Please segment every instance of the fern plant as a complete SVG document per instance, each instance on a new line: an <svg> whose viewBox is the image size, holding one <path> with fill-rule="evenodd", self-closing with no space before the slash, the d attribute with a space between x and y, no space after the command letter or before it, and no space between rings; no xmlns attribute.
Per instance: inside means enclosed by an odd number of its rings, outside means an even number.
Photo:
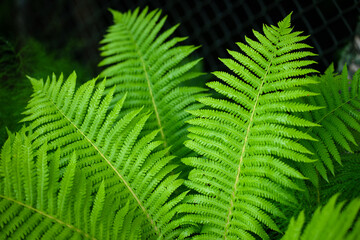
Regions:
<svg viewBox="0 0 360 240"><path fill-rule="evenodd" d="M185 58L197 48L192 46L175 46L182 38L166 39L175 31L174 27L160 34L165 18L160 19L161 11L137 10L123 14L112 10L115 22L103 40L102 55L106 58L99 64L108 67L101 73L107 80L92 79L76 89L76 73L71 74L66 80L63 75L48 77L45 81L29 77L34 90L23 120L26 125L19 133L11 134L2 149L0 161L0 239L255 239L269 239L276 231L286 239L299 239L304 220L304 213L291 222L284 236L280 227L289 223L282 209L299 207L298 197L304 190L304 182L310 180L322 191L317 174L327 179L324 165L333 172L332 162L350 158L356 166L357 155L350 156L350 152L356 144L354 130L359 131L358 107L359 71L349 85L344 73L339 77L329 70L321 77L314 76L318 72L310 67L313 63L311 47L303 42L307 37L292 29L289 15L276 26L263 26L263 34L254 30L255 40L245 37L246 43L238 43L240 51L228 51L232 58L221 60L231 72L213 72L218 79L207 83L208 87L218 93L220 98L210 97L204 88L186 87L184 83L202 74L191 71L199 60L186 62ZM359 221L355 221L359 208L359 199L353 200L341 214L343 202L335 206L337 195L324 208L317 210L304 231L303 238L319 234L317 228L322 226L322 218L333 224L336 218L345 224L333 235L316 235L327 239L347 237L352 240L359 231ZM183 174L177 169L191 168L190 174ZM343 157L344 150L349 152Z"/></svg>

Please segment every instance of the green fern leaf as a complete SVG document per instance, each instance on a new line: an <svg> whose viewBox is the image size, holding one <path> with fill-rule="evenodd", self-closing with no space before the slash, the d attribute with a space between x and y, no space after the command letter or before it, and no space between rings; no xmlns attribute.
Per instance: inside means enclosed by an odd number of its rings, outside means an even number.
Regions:
<svg viewBox="0 0 360 240"><path fill-rule="evenodd" d="M98 66L108 66L102 72L100 76L107 77L106 87L107 91L116 84L113 101L117 101L127 92L127 100L124 104L124 114L135 109L142 107L152 112L144 128L149 131L160 130L160 137L163 142L164 147L172 146L171 151L175 156L185 156L191 152L183 146L187 132L187 124L184 122L190 118L190 114L184 111L190 109L197 109L202 106L195 100L205 95L203 88L185 86L184 83L203 75L192 70L201 59L186 62L186 58L198 48L193 46L175 46L187 38L178 38L168 39L179 25L175 26L160 34L160 31L165 23L166 17L161 18L161 10L156 10L149 12L147 8L140 12L138 8L134 12L121 13L111 9L114 19L114 24L110 28L102 41L101 54L104 58Z"/></svg>
<svg viewBox="0 0 360 240"><path fill-rule="evenodd" d="M68 169L73 169L73 161L70 155L76 152L79 157L77 165L81 168L86 177L86 181L90 181L96 190L100 189L93 212L87 216L95 227L99 217L99 213L102 208L103 188L116 200L116 204L122 207L128 204L133 216L127 220L141 225L131 226L121 225L126 228L139 228L142 233L129 232L125 231L122 236L127 239L135 233L134 237L153 238L166 238L170 234L179 233L178 228L184 224L180 221L175 224L169 224L175 218L181 201L186 196L182 194L177 198L175 192L184 182L175 175L169 175L177 166L169 163L174 157L168 154L169 148L164 149L160 148L163 142L155 140L159 129L144 135L140 134L150 115L149 113L141 113L141 109L134 110L126 114L118 121L118 116L121 112L125 97L116 103L113 108L109 109L115 88L104 94L106 82L102 82L95 87L96 78L86 83L75 90L76 82L76 76L74 72L65 82L61 76L57 79L55 75L44 83L42 80L31 79L35 91L25 113L27 115L23 121L31 122L29 126L32 130L31 143L34 148L40 148L46 142L49 149L54 150L61 148L59 167L61 167L61 172L66 171L69 175L65 174L57 205L58 211L62 212L69 200L67 196L73 187L65 182L73 183L73 172ZM52 185L56 179L51 179ZM100 187L103 181L104 186Z"/></svg>
<svg viewBox="0 0 360 240"><path fill-rule="evenodd" d="M300 189L291 178L304 178L298 171L290 166L290 162L314 162L308 155L312 153L296 141L300 139L315 140L309 134L295 129L296 126L308 127L318 125L289 113L306 112L319 109L318 107L298 102L299 98L314 94L301 88L305 84L317 83L316 81L303 76L317 71L305 67L315 62L303 58L315 55L303 48L311 48L300 41L307 39L298 32L292 32L289 16L275 26L263 26L264 35L254 31L257 41L246 38L247 44L237 43L242 52L228 51L234 59L220 59L233 73L216 72L213 74L224 82L216 81L206 84L224 97L224 99L205 97L198 100L208 108L190 111L196 118L188 121L191 125L186 146L206 158L186 158L182 162L195 168L190 173L186 186L198 191L202 195L191 195L186 198L188 205L187 211L195 214L194 222L205 225L202 230L202 234L193 239L254 239L254 234L268 240L268 236L263 225L276 231L280 231L272 217L284 217L276 203L291 205L297 202L289 189Z"/></svg>
<svg viewBox="0 0 360 240"><path fill-rule="evenodd" d="M352 152L354 148L358 145L355 139L356 134L360 134L360 113L358 110L360 106L359 101L360 100L359 89L360 71L356 72L352 80L348 79L347 69L345 65L342 74L340 75L334 73L333 64L325 72L325 74L315 78L319 85L312 85L307 87L309 91L320 93L317 95L304 99L305 102L311 104L319 106L326 106L323 109L309 113L303 114L304 118L323 126L320 128L309 128L306 132L314 138L320 141L312 142L301 141L308 149L314 152L314 157L320 160L315 165L309 164L302 166L304 175L309 178L315 186L318 186L318 180L316 174L309 175L315 172L315 168L325 180L328 180L327 169L333 174L335 173L335 162L341 164L341 154L345 152Z"/></svg>
<svg viewBox="0 0 360 240"><path fill-rule="evenodd" d="M103 210L98 205L96 197L94 205L91 193L91 186L83 181L77 181L80 175L80 171L76 169L76 155L72 154L71 161L64 173L62 178L59 171L59 165L49 164L47 162L58 162L59 151L53 152L49 151L46 144L42 145L39 149L34 150L24 129L17 134L8 139L4 145L1 153L0 168L0 173L13 172L21 172L19 178L15 179L12 175L4 174L0 174L0 239L103 239L98 230L102 228L104 224L99 221L95 224L82 214L92 211L98 213L93 216L102 214ZM105 192L104 185L101 186L97 194L102 196L102 201L109 201L110 199L104 200ZM31 168L22 168L22 165L28 166L28 161L35 162ZM117 212L116 205L109 205L110 211ZM104 231L110 232L114 228L112 223ZM32 183L30 190L29 185L24 183L29 180L29 175ZM35 199L28 196L37 196ZM33 158L27 158L31 154ZM53 184L60 180L59 184ZM22 194L25 192L29 193L26 195Z"/></svg>
<svg viewBox="0 0 360 240"><path fill-rule="evenodd" d="M304 211L300 213L297 219L292 218L287 230L282 240L295 240L299 239L306 240L353 240L358 239L360 232L360 221L357 217L360 210L360 199L353 200L344 207L344 202L335 204L339 196L338 194L333 196L325 206L317 209L314 213L311 219L303 229L305 221Z"/></svg>

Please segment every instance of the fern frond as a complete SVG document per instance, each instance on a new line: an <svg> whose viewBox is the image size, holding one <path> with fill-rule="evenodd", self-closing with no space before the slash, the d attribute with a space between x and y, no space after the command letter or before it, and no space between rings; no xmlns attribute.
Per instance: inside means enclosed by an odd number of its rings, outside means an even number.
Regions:
<svg viewBox="0 0 360 240"><path fill-rule="evenodd" d="M161 17L161 10L156 10L149 12L147 7L141 13L138 8L134 12L121 13L111 9L114 19L114 24L110 28L102 41L101 54L104 58L98 66L107 66L100 75L107 78L106 89L110 89L116 85L114 93L114 101L118 101L127 92L127 100L124 104L124 113L142 107L152 112L144 128L150 131L159 130L164 147L172 146L171 153L178 157L186 156L191 151L183 146L187 133L187 124L184 122L190 118L190 114L184 110L197 109L202 105L195 100L205 95L205 88L185 86L184 83L199 77L204 74L192 70L201 59L186 61L186 58L198 48L194 46L176 46L187 38L169 38L179 25L160 33L167 17Z"/></svg>
<svg viewBox="0 0 360 240"><path fill-rule="evenodd" d="M181 200L186 194L175 196L174 192L182 185L183 181L175 175L169 175L177 166L169 163L174 157L168 154L168 149L158 148L163 142L154 140L159 131L154 131L140 137L142 129L149 117L149 113L142 114L140 109L134 110L124 115L121 119L117 120L125 100L125 96L109 111L109 106L113 97L114 88L104 95L105 81L101 82L96 89L95 84L96 79L89 81L75 90L76 74L72 73L65 82L62 75L57 79L55 75L44 83L42 80L31 79L35 91L29 103L24 121L31 122L29 126L32 130L31 141L34 148L40 148L46 141L49 150L62 149L59 165L67 169L71 166L70 155L75 151L79 157L78 165L84 172L87 180L102 194L101 182L104 182L104 187L110 196L118 201L119 206L124 206L128 204L134 218L134 228L139 228L143 238L150 239L155 237L167 239L167 235L175 234L182 223L170 224L177 212ZM98 214L90 216L92 224L96 225ZM101 195L97 195L95 207L102 202ZM131 232L135 238L138 234ZM62 190L64 195L66 195L66 190ZM71 175L67 178L71 179Z"/></svg>
<svg viewBox="0 0 360 240"><path fill-rule="evenodd" d="M300 172L289 166L289 162L314 162L308 155L312 153L296 141L300 139L314 140L309 134L295 129L296 126L318 126L312 122L295 116L290 113L317 110L319 107L301 103L297 99L314 94L301 88L306 84L317 83L304 75L317 72L307 66L315 62L304 58L315 55L304 48L311 48L300 41L307 39L298 32L293 32L290 26L290 15L275 26L263 26L264 35L254 31L257 41L246 38L247 44L237 43L242 52L228 51L234 59L220 59L233 73L217 72L213 73L223 82L216 81L206 84L224 97L224 99L205 97L198 100L208 108L190 111L196 118L188 121L192 125L189 129L189 140L185 145L206 158L186 158L182 162L195 168L190 173L186 185L202 194L187 197L188 211L195 214L193 221L205 225L200 236L193 239L254 239L254 234L268 240L268 236L263 225L276 231L280 231L272 217L285 217L276 204L292 205L297 201L288 189L300 189L291 178L304 178Z"/></svg>
<svg viewBox="0 0 360 240"><path fill-rule="evenodd" d="M100 229L106 232L112 232L115 224L106 225L101 221L86 217L89 215L104 218L104 201L112 201L109 199L105 200L105 193L104 184L101 185L94 203L91 193L91 186L84 181L85 176L76 167L76 160L77 156L73 153L69 164L62 177L59 171L60 151L49 152L46 143L35 151L24 129L7 140L2 149L0 163L0 213L0 239L105 239ZM117 212L116 205L109 204L105 207L110 211ZM102 202L96 201L100 194Z"/></svg>
<svg viewBox="0 0 360 240"><path fill-rule="evenodd" d="M314 213L310 221L309 221L304 228L305 219L305 215L302 211L297 218L292 218L287 230L282 240L295 240L299 239L306 240L356 240L360 235L360 221L358 216L360 209L360 199L355 199L353 200L345 206L345 202L336 203L339 196L337 194L332 197L324 207L319 207Z"/></svg>
<svg viewBox="0 0 360 240"><path fill-rule="evenodd" d="M345 152L351 152L358 144L355 139L356 134L360 134L360 113L358 110L360 106L359 82L360 78L360 71L356 72L352 80L348 78L347 69L345 65L343 71L340 75L335 73L332 64L325 72L325 74L315 78L320 83L317 85L312 85L307 87L308 90L319 94L303 100L307 103L326 107L318 111L303 114L303 117L309 121L312 121L323 126L320 128L309 128L306 132L314 138L319 139L319 141L313 142L302 142L308 149L314 152L316 158L320 160L314 165L306 165L302 166L304 174L318 187L318 181L315 168L325 180L328 180L327 169L334 175L335 171L335 161L341 165L341 154Z"/></svg>

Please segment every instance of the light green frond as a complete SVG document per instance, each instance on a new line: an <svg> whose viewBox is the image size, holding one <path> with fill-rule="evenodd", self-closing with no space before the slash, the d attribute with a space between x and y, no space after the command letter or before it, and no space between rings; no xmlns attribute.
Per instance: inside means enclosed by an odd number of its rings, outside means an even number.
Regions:
<svg viewBox="0 0 360 240"><path fill-rule="evenodd" d="M303 59L315 54L303 50L309 46L299 42L305 39L297 33L295 38L290 25L290 15L275 27L264 26L264 35L258 32L253 32L257 40L246 39L247 44L238 43L242 52L228 51L234 59L220 59L233 73L217 72L213 73L221 80L206 84L224 97L220 99L206 97L198 100L208 108L188 112L197 118L187 121L192 125L189 129L189 140L184 144L205 158L184 158L182 162L193 167L185 184L202 195L191 195L186 198L188 211L195 214L193 221L199 224L205 224L202 230L202 235L194 239L253 239L257 235L264 239L268 239L266 228L280 231L273 217L285 217L277 205L293 205L296 201L292 191L300 189L294 182L292 178L304 179L303 175L289 164L293 162L314 162L311 156L312 152L303 145L298 143L298 139L315 140L311 135L302 130L295 129L296 126L319 126L311 121L293 115L294 112L308 112L321 108L310 104L298 102L300 98L317 95L302 88L306 84L317 82L309 79L305 75L317 72L307 66L315 62Z"/></svg>
<svg viewBox="0 0 360 240"><path fill-rule="evenodd" d="M174 193L182 184L183 180L178 179L176 175L170 175L177 166L169 163L175 157L168 154L169 148L164 150L160 147L163 142L155 140L160 130L155 130L146 134L142 134L143 129L150 116L149 112L144 114L140 108L123 115L122 119L117 119L125 102L125 97L109 108L113 98L114 88L104 95L106 83L105 79L95 87L96 79L89 81L75 90L76 76L74 72L68 79L54 77L43 84L38 84L37 80L33 80L34 83L44 87L35 92L27 107L25 121L29 122L29 127L33 133L26 144L32 144L33 149L42 148L45 142L50 150L55 151L60 148L62 152L50 171L57 171L55 166L60 166L60 173L64 174L57 203L50 201L60 215L66 217L69 213L66 207L70 201L69 197L75 186L71 185L76 171L74 165L74 151L78 157L77 164L93 187L93 191L100 189L95 199L95 209L87 215L93 226L97 225L103 205L103 187L107 193L115 199L118 206L124 206L128 203L134 217L134 222L141 222L141 236L149 239L158 237L167 238L167 234L174 234L182 223L169 227L169 223L177 216L177 207L180 203ZM30 190L36 183L37 179L30 174L26 183ZM27 168L34 168L33 157L30 153L23 158L28 159ZM25 194L30 199L37 200L30 192ZM164 211L170 203L175 206L168 211ZM56 184L56 179L49 178L50 184ZM130 235L124 233L124 239ZM55 195L52 187L51 196Z"/></svg>
<svg viewBox="0 0 360 240"><path fill-rule="evenodd" d="M315 78L320 84L308 86L308 90L319 94L305 99L304 102L319 106L324 106L325 108L309 113L301 115L306 119L321 125L321 128L309 128L306 133L320 141L307 143L314 149L315 158L320 160L317 165L310 165L307 167L315 167L316 169L324 179L328 180L328 170L334 175L336 167L341 167L334 162L341 164L341 155L345 152L351 152L356 149L358 144L354 138L360 133L360 122L359 101L360 99L359 90L360 70L355 74L352 79L348 79L347 69L345 65L341 74L336 74L332 65L322 75ZM313 183L317 185L317 180L312 177L308 176Z"/></svg>
<svg viewBox="0 0 360 240"><path fill-rule="evenodd" d="M193 46L177 46L187 38L169 38L177 28L177 25L161 33L166 17L161 17L161 10L156 10L149 12L147 8L140 12L138 8L134 12L121 13L111 9L115 21L101 42L101 55L104 59L98 65L106 67L100 75L108 78L106 85L106 92L116 85L113 103L119 100L127 92L127 100L124 104L122 114L143 107L152 113L144 127L147 131L160 130L159 136L163 143L164 147L172 146L170 152L176 156L182 157L187 155L191 152L182 144L186 139L187 124L184 122L189 119L191 115L185 111L191 109L199 109L202 105L195 100L205 95L205 88L195 87L186 87L187 81L196 79L204 74L193 71L200 59L188 61L188 56L198 48Z"/></svg>
<svg viewBox="0 0 360 240"><path fill-rule="evenodd" d="M360 209L360 199L354 199L345 206L345 202L336 203L339 194L333 196L325 206L320 207L316 210L308 223L304 227L305 219L304 212L301 212L297 218L292 218L285 234L281 239L284 240L299 240L297 239L306 240L353 240L358 239L360 232L360 221L358 217Z"/></svg>

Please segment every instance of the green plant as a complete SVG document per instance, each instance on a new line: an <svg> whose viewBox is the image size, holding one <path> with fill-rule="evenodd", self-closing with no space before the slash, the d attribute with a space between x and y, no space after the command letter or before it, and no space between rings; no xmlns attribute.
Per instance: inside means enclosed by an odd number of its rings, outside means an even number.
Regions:
<svg viewBox="0 0 360 240"><path fill-rule="evenodd" d="M209 81L206 85L218 93L219 98L211 97L203 88L186 86L186 82L202 75L192 70L199 60L190 61L185 58L197 48L190 46L175 46L182 38L168 39L176 27L159 34L165 20L156 9L150 13L146 10L123 13L112 11L115 23L103 40L102 55L106 57L99 65L109 65L101 74L106 80L93 79L76 88L76 73L71 74L65 81L63 75L48 77L45 81L29 77L34 90L23 120L27 125L16 134L10 134L1 151L0 170L0 239L14 238L75 239L255 239L281 238L290 239L301 231L305 215L302 211L297 220L292 220L286 233L289 212L296 212L307 206L304 202L320 204L327 201L329 191L322 195L323 181L337 182L327 176L326 167L334 174L344 155L348 156L357 146L356 140L359 130L359 70L350 83L345 74L336 75L331 67L324 75L316 76L317 71L308 66L315 63L310 57L314 55L303 41L308 37L290 27L290 14L276 26L263 26L264 34L254 31L257 40L246 38L246 43L238 43L241 52L229 51L233 59L220 59L233 73L213 72L218 79ZM324 235L325 239L347 236L355 238L359 230L359 223L356 219L359 209L359 199L353 200L340 215L343 202L335 207L336 196L322 209L317 210L304 232L304 237L319 233L316 228L322 224L322 219L334 220L337 215L346 225L332 235ZM342 190L335 183L330 192L336 193ZM351 163L356 164L357 155L353 155Z"/></svg>

